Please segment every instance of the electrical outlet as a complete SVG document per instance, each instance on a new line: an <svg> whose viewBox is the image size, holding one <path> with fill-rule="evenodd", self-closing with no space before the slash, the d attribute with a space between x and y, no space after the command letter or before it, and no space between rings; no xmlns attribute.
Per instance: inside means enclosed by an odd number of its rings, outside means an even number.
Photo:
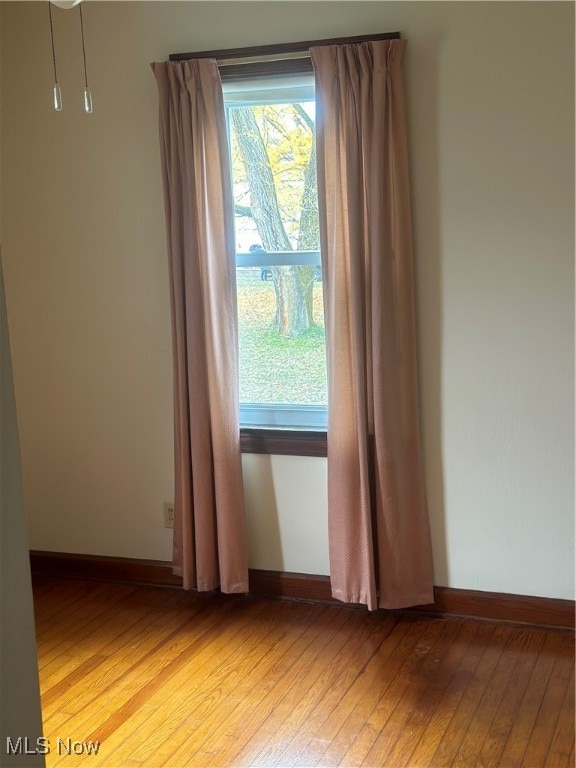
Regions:
<svg viewBox="0 0 576 768"><path fill-rule="evenodd" d="M164 528L174 529L174 502L164 502L163 508L164 514Z"/></svg>

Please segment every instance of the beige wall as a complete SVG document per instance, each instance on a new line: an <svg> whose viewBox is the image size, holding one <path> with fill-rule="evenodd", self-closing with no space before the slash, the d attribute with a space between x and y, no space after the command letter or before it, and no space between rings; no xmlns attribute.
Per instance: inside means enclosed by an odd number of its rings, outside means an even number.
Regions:
<svg viewBox="0 0 576 768"><path fill-rule="evenodd" d="M573 341L574 7L572 3L190 2L87 2L84 15L95 114L83 115L81 62L76 12L54 12L64 110L58 115L51 108L51 63L45 2L2 3L2 212L7 299L14 340L14 359L30 537L33 548L169 560L171 536L162 528L162 502L172 498L172 429L170 323L154 80L147 64L172 52L398 30L409 40L405 66L409 109L424 447L437 585L570 598L574 582L573 455ZM245 456L251 566L327 574L325 460Z"/></svg>

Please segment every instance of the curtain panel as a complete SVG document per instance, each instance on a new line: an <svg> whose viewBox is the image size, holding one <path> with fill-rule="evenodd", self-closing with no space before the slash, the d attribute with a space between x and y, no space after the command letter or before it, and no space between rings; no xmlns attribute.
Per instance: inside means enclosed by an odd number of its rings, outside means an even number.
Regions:
<svg viewBox="0 0 576 768"><path fill-rule="evenodd" d="M222 90L217 64L212 58L180 62L164 62L152 64L159 91L160 140L170 278L174 369L175 485L174 572L183 577L184 589L212 590L218 587L225 593L248 592L248 577L244 501L238 417L238 364L233 209Z"/></svg>
<svg viewBox="0 0 576 768"><path fill-rule="evenodd" d="M423 478L419 432L410 205L404 97L401 63L406 40L388 40L358 44L311 47L316 83L317 123L317 160L328 365L328 502L330 570L333 596L342 601L365 604L370 608L398 608L434 602L431 545Z"/></svg>

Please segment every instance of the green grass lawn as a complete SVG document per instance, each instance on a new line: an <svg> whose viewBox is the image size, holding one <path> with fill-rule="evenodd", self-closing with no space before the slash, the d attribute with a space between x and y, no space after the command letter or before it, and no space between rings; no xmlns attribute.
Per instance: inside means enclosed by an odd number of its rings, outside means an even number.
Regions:
<svg viewBox="0 0 576 768"><path fill-rule="evenodd" d="M275 296L272 282L260 280L260 269L238 269L239 346L240 350L240 401L247 403L264 403L322 405L327 402L322 289L321 283L314 283L314 318L316 325L304 334L294 339L283 339L272 327L275 314Z"/></svg>

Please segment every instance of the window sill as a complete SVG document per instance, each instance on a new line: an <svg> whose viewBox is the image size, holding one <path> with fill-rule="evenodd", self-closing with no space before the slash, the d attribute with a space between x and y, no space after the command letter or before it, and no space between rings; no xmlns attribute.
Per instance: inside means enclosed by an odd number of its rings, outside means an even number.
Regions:
<svg viewBox="0 0 576 768"><path fill-rule="evenodd" d="M241 428L240 432L242 453L323 457L327 457L327 435L325 431L310 431L287 429Z"/></svg>

